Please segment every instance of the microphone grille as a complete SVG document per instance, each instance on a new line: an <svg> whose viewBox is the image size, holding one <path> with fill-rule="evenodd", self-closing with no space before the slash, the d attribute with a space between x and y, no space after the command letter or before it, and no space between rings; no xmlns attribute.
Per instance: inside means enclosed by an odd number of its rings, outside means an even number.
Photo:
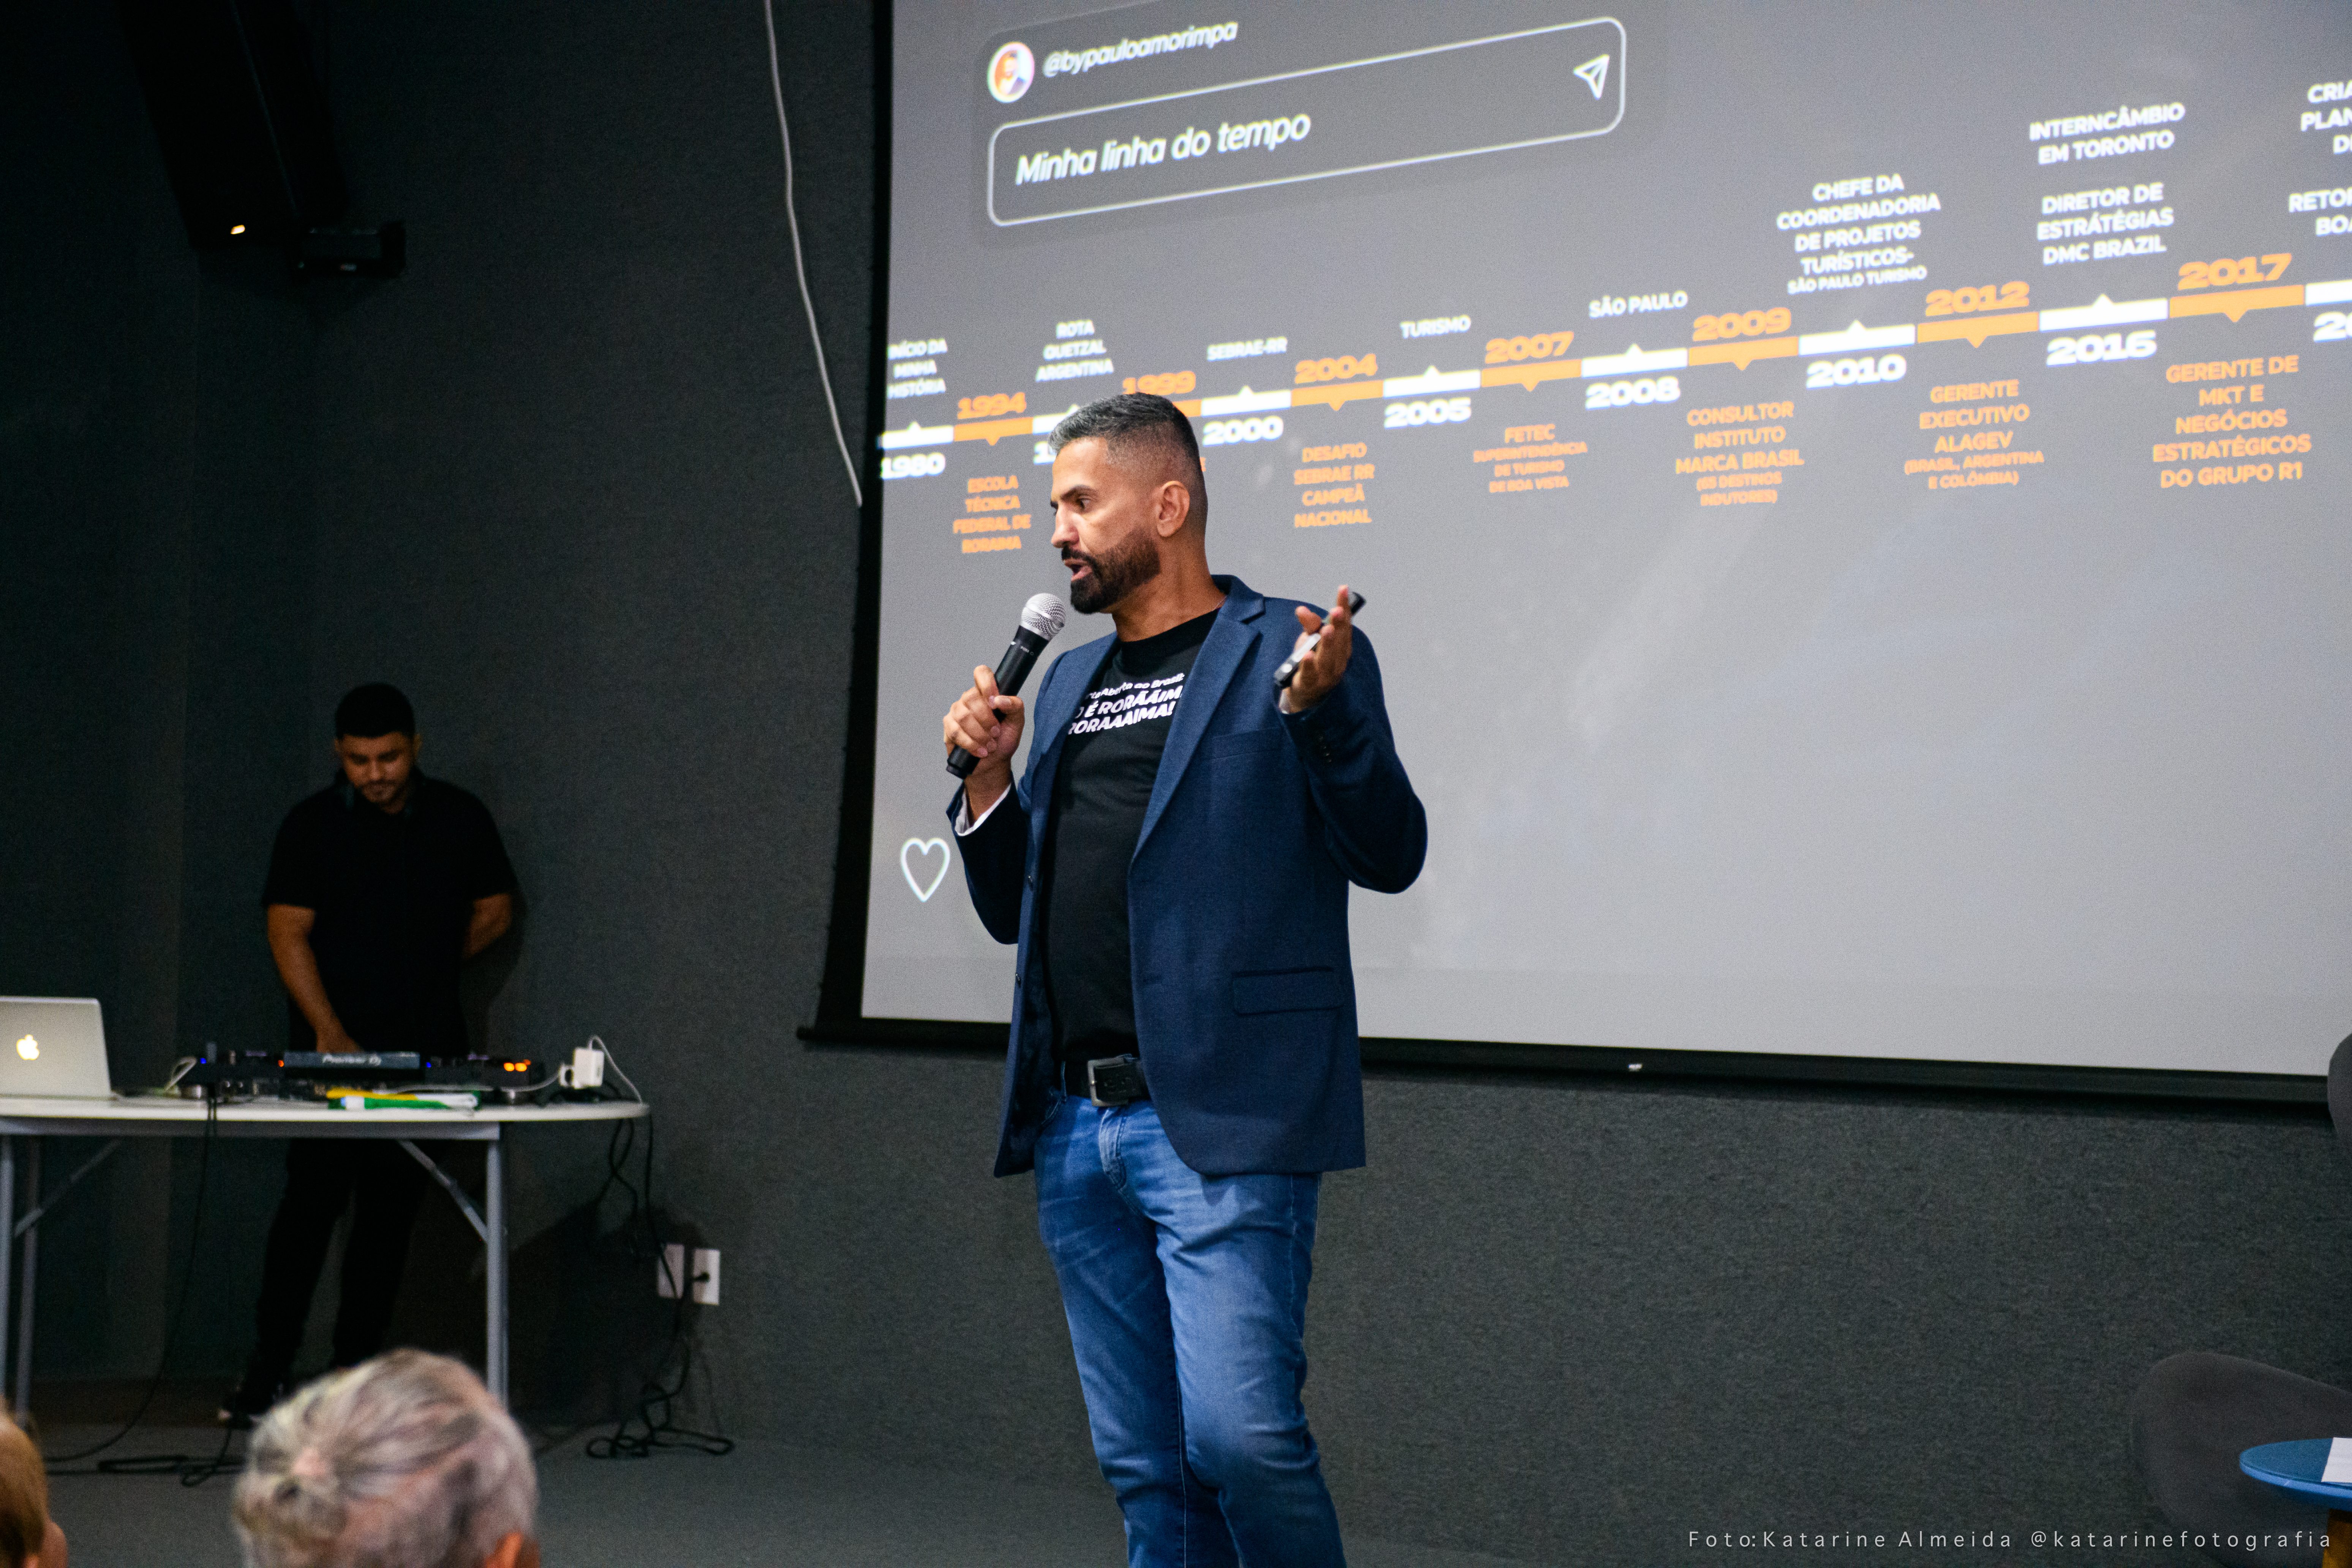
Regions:
<svg viewBox="0 0 2352 1568"><path fill-rule="evenodd" d="M1067 610L1062 599L1049 594L1038 594L1026 602L1020 618L1022 626L1049 641L1057 636L1066 624Z"/></svg>

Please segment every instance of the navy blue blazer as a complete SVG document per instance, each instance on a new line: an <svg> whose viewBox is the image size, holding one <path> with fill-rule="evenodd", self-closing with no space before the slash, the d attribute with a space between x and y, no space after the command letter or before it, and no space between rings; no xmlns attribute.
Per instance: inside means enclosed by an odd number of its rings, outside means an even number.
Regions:
<svg viewBox="0 0 2352 1568"><path fill-rule="evenodd" d="M1200 1173L1308 1173L1360 1166L1365 1161L1358 1034L1347 917L1348 884L1394 893L1412 885L1426 857L1427 818L1393 747L1376 658L1360 628L1343 680L1308 712L1282 715L1272 677L1297 636L1293 601L1264 598L1233 577L1216 578L1228 595L1197 656L1174 717L1130 866L1129 892L1135 1017L1152 1100L1176 1153ZM1019 946L996 1173L1030 1170L1038 1129L1051 1105L1054 1058L1042 944L1033 941L1038 865L1065 732L1112 641L1108 637L1066 654L1051 667L1030 703L1031 758L1015 794L959 843L974 908L992 936Z"/></svg>

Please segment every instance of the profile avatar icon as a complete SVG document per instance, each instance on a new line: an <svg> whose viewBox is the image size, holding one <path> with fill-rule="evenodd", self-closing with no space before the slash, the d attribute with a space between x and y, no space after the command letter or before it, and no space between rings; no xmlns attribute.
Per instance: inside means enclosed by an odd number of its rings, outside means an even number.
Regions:
<svg viewBox="0 0 2352 1568"><path fill-rule="evenodd" d="M1024 96L1034 80L1035 66L1034 55L1025 44L1014 40L1001 47L991 61L987 75L989 90L1000 103L1012 103Z"/></svg>

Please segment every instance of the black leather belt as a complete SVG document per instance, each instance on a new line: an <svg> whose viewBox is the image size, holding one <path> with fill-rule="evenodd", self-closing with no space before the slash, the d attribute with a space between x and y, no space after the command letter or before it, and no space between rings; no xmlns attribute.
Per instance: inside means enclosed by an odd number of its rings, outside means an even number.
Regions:
<svg viewBox="0 0 2352 1568"><path fill-rule="evenodd" d="M1142 1064L1132 1054L1082 1061L1066 1061L1062 1064L1062 1086L1066 1094L1105 1107L1114 1107L1150 1099Z"/></svg>

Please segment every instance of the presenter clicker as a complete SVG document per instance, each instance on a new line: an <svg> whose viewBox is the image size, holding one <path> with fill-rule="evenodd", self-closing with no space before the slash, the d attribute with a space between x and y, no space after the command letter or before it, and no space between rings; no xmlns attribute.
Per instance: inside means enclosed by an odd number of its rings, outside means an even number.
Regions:
<svg viewBox="0 0 2352 1568"><path fill-rule="evenodd" d="M459 967L504 935L512 921L516 879L491 816L478 797L418 768L418 734L411 703L394 687L374 683L351 690L335 710L336 781L292 807L277 837L264 891L268 940L289 1001L289 1050L463 1055L468 1045L459 1001ZM335 1222L352 1206L331 1349L337 1367L357 1363L382 1349L427 1173L397 1143L376 1139L295 1140L289 1147L286 1184L268 1237L252 1357L223 1417L239 1426L270 1408L287 1384Z"/></svg>
<svg viewBox="0 0 2352 1568"><path fill-rule="evenodd" d="M1394 748L1373 649L1353 628L1344 585L1328 616L1209 572L1205 481L1191 422L1165 398L1127 395L1080 408L1053 432L1055 531L1076 610L1111 615L1116 634L1057 659L1029 702L1001 694L985 667L944 718L944 742L980 759L949 808L975 909L992 935L1018 948L996 1173L1035 1170L1040 1233L1056 1270L1097 1457L1121 1506L1132 1564L1339 1565L1340 1535L1302 1405L1304 1320L1321 1173L1364 1163L1363 1118L1347 910L1349 885L1396 893L1415 880L1426 853L1427 820ZM1314 631L1323 635L1284 689L1274 673ZM1017 784L1011 763L1032 710L1037 739Z"/></svg>

